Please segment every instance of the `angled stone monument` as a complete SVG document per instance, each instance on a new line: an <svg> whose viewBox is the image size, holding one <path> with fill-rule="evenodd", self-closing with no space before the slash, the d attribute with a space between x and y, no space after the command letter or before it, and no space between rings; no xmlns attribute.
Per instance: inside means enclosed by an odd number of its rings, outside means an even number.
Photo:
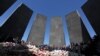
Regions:
<svg viewBox="0 0 100 56"><path fill-rule="evenodd" d="M82 8L88 19L91 24L97 35L100 35L100 0L88 0L88 2L83 5Z"/></svg>
<svg viewBox="0 0 100 56"><path fill-rule="evenodd" d="M37 14L36 17L36 18L31 29L27 42L31 42L37 45L39 45L43 44L45 32L46 20L46 16L45 16L41 14Z"/></svg>
<svg viewBox="0 0 100 56"><path fill-rule="evenodd" d="M82 29L81 31L82 27L81 29L81 23L80 18L75 10L74 12L72 12L67 15L66 16L66 20L69 34L71 44L72 43L76 43L74 44L78 43L78 44L82 42L83 42L82 35Z"/></svg>
<svg viewBox="0 0 100 56"><path fill-rule="evenodd" d="M89 41L90 41L90 36L82 21L80 17L79 16L76 11L74 11L72 12L67 15L66 16L66 21L68 29L70 40L71 43L74 43L77 44L75 43L79 44L83 42L86 43Z"/></svg>
<svg viewBox="0 0 100 56"><path fill-rule="evenodd" d="M12 39L18 37L18 38L20 41L26 29L28 23L33 12L33 11L23 4L11 15L11 17L2 25L4 26L0 27L0 42L5 41L12 41Z"/></svg>
<svg viewBox="0 0 100 56"><path fill-rule="evenodd" d="M13 4L17 1L15 0L9 0L11 1L7 0L0 0L0 17L7 9L8 11L8 7L9 9L11 5L12 7L12 3Z"/></svg>
<svg viewBox="0 0 100 56"><path fill-rule="evenodd" d="M52 45L59 47L66 45L65 44L64 33L63 29L62 18L59 16L54 16L56 17L52 17L51 22L51 28L50 32L51 30L50 35L50 45L51 45L54 46Z"/></svg>

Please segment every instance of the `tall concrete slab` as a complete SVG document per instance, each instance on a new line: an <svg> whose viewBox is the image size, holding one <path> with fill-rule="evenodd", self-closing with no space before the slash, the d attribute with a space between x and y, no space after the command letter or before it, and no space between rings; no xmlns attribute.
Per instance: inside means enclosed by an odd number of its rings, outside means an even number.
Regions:
<svg viewBox="0 0 100 56"><path fill-rule="evenodd" d="M0 42L5 41L13 41L13 38L19 37L18 38L20 41L24 33L28 23L30 19L33 12L33 11L23 4L11 15L11 17L5 22L6 23L2 25L4 26L0 27ZM2 19L3 19L3 18L2 17Z"/></svg>
<svg viewBox="0 0 100 56"><path fill-rule="evenodd" d="M82 31L80 18L75 10L74 12L72 12L67 15L66 16L66 20L69 34L71 44L72 43L78 43L78 44L82 42L83 42L82 35Z"/></svg>
<svg viewBox="0 0 100 56"><path fill-rule="evenodd" d="M82 6L82 8L84 12L92 26L96 33L97 37L95 37L95 39L94 44L95 42L94 46L96 51L99 52L100 50L100 0L88 0L88 2ZM94 39L94 38L93 37L93 39Z"/></svg>
<svg viewBox="0 0 100 56"><path fill-rule="evenodd" d="M51 30L50 35L50 45L58 46L59 47L65 45L65 42L63 29L62 18L59 16L54 16L56 17L52 17L51 22L51 28L50 32Z"/></svg>
<svg viewBox="0 0 100 56"><path fill-rule="evenodd" d="M37 45L39 45L43 44L45 32L46 20L46 16L45 16L41 14L37 14L36 17L36 18L31 29L27 42L31 42Z"/></svg>
<svg viewBox="0 0 100 56"><path fill-rule="evenodd" d="M88 0L87 3L82 6L82 8L89 21L91 24L97 35L100 35L100 0Z"/></svg>

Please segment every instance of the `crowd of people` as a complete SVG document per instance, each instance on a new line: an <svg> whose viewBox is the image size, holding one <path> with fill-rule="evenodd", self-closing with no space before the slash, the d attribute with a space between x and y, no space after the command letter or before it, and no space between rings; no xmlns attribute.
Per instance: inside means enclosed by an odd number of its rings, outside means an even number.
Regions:
<svg viewBox="0 0 100 56"><path fill-rule="evenodd" d="M35 45L32 43L27 43L23 41L19 42L15 41L16 42L1 42L0 45L0 56L68 56L71 54L68 52L73 52L73 54L75 54L77 56L82 56L83 53L85 56L90 56L96 54L100 55L99 54L100 52L98 54L97 52L94 47L98 44L95 43L98 43L98 40L100 43L99 39L100 41L100 38L97 37L95 38L91 41L87 43L81 43L79 44L71 43L71 45L67 47L65 46L60 47L45 45ZM98 50L100 51L100 49Z"/></svg>
<svg viewBox="0 0 100 56"><path fill-rule="evenodd" d="M0 43L0 55L3 56L23 56L21 55L28 56L68 56L69 55L69 51L73 51L69 48L64 46L65 47L56 47L45 45L33 45L29 43L26 43L22 41L20 44L11 42L4 42Z"/></svg>

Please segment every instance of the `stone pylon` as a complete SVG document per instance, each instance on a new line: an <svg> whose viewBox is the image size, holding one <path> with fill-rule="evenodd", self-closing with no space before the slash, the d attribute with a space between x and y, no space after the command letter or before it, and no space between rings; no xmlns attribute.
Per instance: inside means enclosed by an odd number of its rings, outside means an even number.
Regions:
<svg viewBox="0 0 100 56"><path fill-rule="evenodd" d="M43 44L45 32L46 20L46 16L39 14L38 15L37 13L36 18L33 24L28 38L27 42L32 42L37 45L39 45Z"/></svg>
<svg viewBox="0 0 100 56"><path fill-rule="evenodd" d="M72 43L76 43L80 44L82 41L83 43L82 34L81 21L79 16L78 15L76 11L74 11L72 12L67 15L66 16L66 20L69 34L71 44Z"/></svg>
<svg viewBox="0 0 100 56"><path fill-rule="evenodd" d="M24 31L25 32L30 19L32 15L33 11L25 5L23 4L15 11L14 12L11 16L12 17L7 18L9 19L7 20L6 21L0 28L0 42L5 41L14 41L12 39L17 37L20 41L21 40L23 35L24 35ZM1 17L0 19L6 19L2 17Z"/></svg>
<svg viewBox="0 0 100 56"><path fill-rule="evenodd" d="M52 17L51 20L51 24L50 37L50 45L58 46L59 47L65 45L64 33L63 29L62 18L59 16L54 16L56 17Z"/></svg>

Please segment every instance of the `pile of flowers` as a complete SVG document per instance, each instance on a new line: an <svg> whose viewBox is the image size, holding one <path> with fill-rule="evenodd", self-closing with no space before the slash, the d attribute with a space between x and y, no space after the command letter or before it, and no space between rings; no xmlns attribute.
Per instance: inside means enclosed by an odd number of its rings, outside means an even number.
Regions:
<svg viewBox="0 0 100 56"><path fill-rule="evenodd" d="M12 42L2 42L1 44L0 42L0 46L6 47L11 46L15 46L16 44Z"/></svg>
<svg viewBox="0 0 100 56"><path fill-rule="evenodd" d="M8 55L10 52L11 54L10 55L14 55L15 52L15 55L18 55L18 52L20 56L24 55L25 56L27 54L29 56L68 56L68 51L62 50L58 49L60 50L55 49L50 51L50 50L47 49L42 46L44 48L40 48L35 45L27 44L19 44L11 42L4 42L0 43L0 51L1 52L5 52L3 53L2 53L3 56L3 54L7 54L7 55L8 56L10 56ZM27 51L28 52L25 51L26 49ZM2 54L1 53L0 52L0 55ZM3 48L3 51L1 51L2 50ZM31 53L30 55L28 54ZM24 45L24 46L23 47L23 45ZM14 53L12 53L12 52L13 52Z"/></svg>
<svg viewBox="0 0 100 56"><path fill-rule="evenodd" d="M49 51L44 49L40 49L35 46L36 45L29 45L31 44L27 45L27 46L29 49L28 50L34 54L38 56L68 56L68 51L61 50L57 50Z"/></svg>
<svg viewBox="0 0 100 56"><path fill-rule="evenodd" d="M55 50L49 53L51 54L49 55L54 56L68 56L68 51L59 50Z"/></svg>

